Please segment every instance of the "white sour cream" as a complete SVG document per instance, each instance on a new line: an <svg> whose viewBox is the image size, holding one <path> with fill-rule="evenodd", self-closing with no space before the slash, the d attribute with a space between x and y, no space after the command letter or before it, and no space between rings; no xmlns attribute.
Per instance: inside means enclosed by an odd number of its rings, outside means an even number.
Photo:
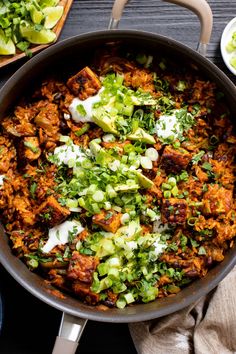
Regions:
<svg viewBox="0 0 236 354"><path fill-rule="evenodd" d="M100 89L96 95L88 97L86 100L81 100L78 98L74 98L72 102L69 107L69 110L71 114L72 118L76 123L83 122L93 122L93 116L92 112L93 106L95 103L100 101L100 94L103 88L101 89ZM82 106L84 110L84 114L81 114L79 109L76 108L81 105Z"/></svg>
<svg viewBox="0 0 236 354"><path fill-rule="evenodd" d="M179 133L183 132L182 131L180 124L177 119L176 115L175 114L176 111L175 111L171 114L173 115L161 115L157 122L155 127L157 136L162 140L168 139L168 138L172 137L175 139L178 137Z"/></svg>
<svg viewBox="0 0 236 354"><path fill-rule="evenodd" d="M5 175L0 175L0 189L1 187L2 185L3 187L5 176Z"/></svg>
<svg viewBox="0 0 236 354"><path fill-rule="evenodd" d="M54 149L54 154L57 158L57 164L60 165L63 163L67 166L70 161L81 162L85 159L86 159L86 155L81 150L79 146L74 144L66 145L66 144L58 147Z"/></svg>
<svg viewBox="0 0 236 354"><path fill-rule="evenodd" d="M167 246L166 244L160 243L160 240L159 239L157 240L153 243L154 249L154 254L157 256L162 253L163 253Z"/></svg>
<svg viewBox="0 0 236 354"><path fill-rule="evenodd" d="M77 220L73 220L71 221L66 221L61 224L49 229L48 238L48 240L42 249L42 252L47 253L49 253L55 246L67 244L69 239L70 234L75 236L76 235L82 232L84 229L80 223L81 222L75 221Z"/></svg>
<svg viewBox="0 0 236 354"><path fill-rule="evenodd" d="M163 224L160 219L160 216L158 216L154 222L153 225L153 232L156 233L161 233L165 231L169 230L168 224Z"/></svg>

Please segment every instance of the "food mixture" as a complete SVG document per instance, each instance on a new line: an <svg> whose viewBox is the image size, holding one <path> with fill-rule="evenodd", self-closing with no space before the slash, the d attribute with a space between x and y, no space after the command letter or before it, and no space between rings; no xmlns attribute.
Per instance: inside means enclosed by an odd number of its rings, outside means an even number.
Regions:
<svg viewBox="0 0 236 354"><path fill-rule="evenodd" d="M0 150L0 199L1 219L7 233L13 251L31 270L40 274L47 281L65 294L69 293L88 304L122 308L135 303L146 303L162 297L173 296L192 281L205 276L210 268L222 261L227 250L233 246L236 232L236 219L234 195L236 137L233 132L229 111L223 95L213 83L201 76L196 69L175 63L164 58L143 54L111 52L103 52L85 67L78 67L64 83L53 78L47 79L27 98L22 99L12 112L1 121Z"/></svg>

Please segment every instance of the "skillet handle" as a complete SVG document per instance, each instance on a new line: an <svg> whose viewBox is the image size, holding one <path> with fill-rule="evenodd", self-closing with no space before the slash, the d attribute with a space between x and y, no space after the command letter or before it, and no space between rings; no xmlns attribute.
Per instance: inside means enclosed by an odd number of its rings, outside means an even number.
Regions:
<svg viewBox="0 0 236 354"><path fill-rule="evenodd" d="M209 43L211 35L213 23L213 17L211 9L209 5L206 0L162 0L164 1L176 4L189 9L197 15L199 19L201 24L201 28L200 37L197 49L198 52L206 57L207 44ZM115 0L113 5L111 17L108 29L117 29L120 20L122 15L122 13L126 4L129 0Z"/></svg>
<svg viewBox="0 0 236 354"><path fill-rule="evenodd" d="M75 354L77 349L79 340L81 336L85 326L87 322L88 321L68 314L63 312L59 331L59 335L56 338L56 339L52 353L53 354Z"/></svg>
<svg viewBox="0 0 236 354"><path fill-rule="evenodd" d="M119 22L122 16L123 11L125 6L128 2L130 0L115 0L114 4L113 5L110 22L108 26L108 29L117 29L119 24Z"/></svg>
<svg viewBox="0 0 236 354"><path fill-rule="evenodd" d="M213 15L210 7L206 0L162 0L168 2L185 7L189 9L197 15L199 19L201 24L201 28L200 37L197 49L198 52L203 55L206 56L206 52L208 43L209 43L212 31L213 23Z"/></svg>

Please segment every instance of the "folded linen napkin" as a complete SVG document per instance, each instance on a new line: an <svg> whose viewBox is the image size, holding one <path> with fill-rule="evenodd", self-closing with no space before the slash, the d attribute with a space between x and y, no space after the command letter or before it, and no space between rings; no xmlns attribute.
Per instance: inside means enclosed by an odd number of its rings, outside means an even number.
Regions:
<svg viewBox="0 0 236 354"><path fill-rule="evenodd" d="M236 353L236 265L233 270L224 278L215 289L195 303L182 310L170 315L157 319L149 321L129 324L129 328L138 354L193 354L223 354Z"/></svg>

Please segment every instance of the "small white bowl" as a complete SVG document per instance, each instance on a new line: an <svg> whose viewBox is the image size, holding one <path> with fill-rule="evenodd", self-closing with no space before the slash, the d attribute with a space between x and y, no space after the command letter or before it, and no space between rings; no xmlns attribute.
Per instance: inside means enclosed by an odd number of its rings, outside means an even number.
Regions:
<svg viewBox="0 0 236 354"><path fill-rule="evenodd" d="M226 65L231 72L235 75L236 75L236 69L231 66L230 64L230 60L233 54L232 53L228 53L226 49L226 45L229 43L232 38L232 34L236 31L236 17L235 17L227 24L222 34L220 44L221 54ZM236 56L236 51L235 49L234 55Z"/></svg>

